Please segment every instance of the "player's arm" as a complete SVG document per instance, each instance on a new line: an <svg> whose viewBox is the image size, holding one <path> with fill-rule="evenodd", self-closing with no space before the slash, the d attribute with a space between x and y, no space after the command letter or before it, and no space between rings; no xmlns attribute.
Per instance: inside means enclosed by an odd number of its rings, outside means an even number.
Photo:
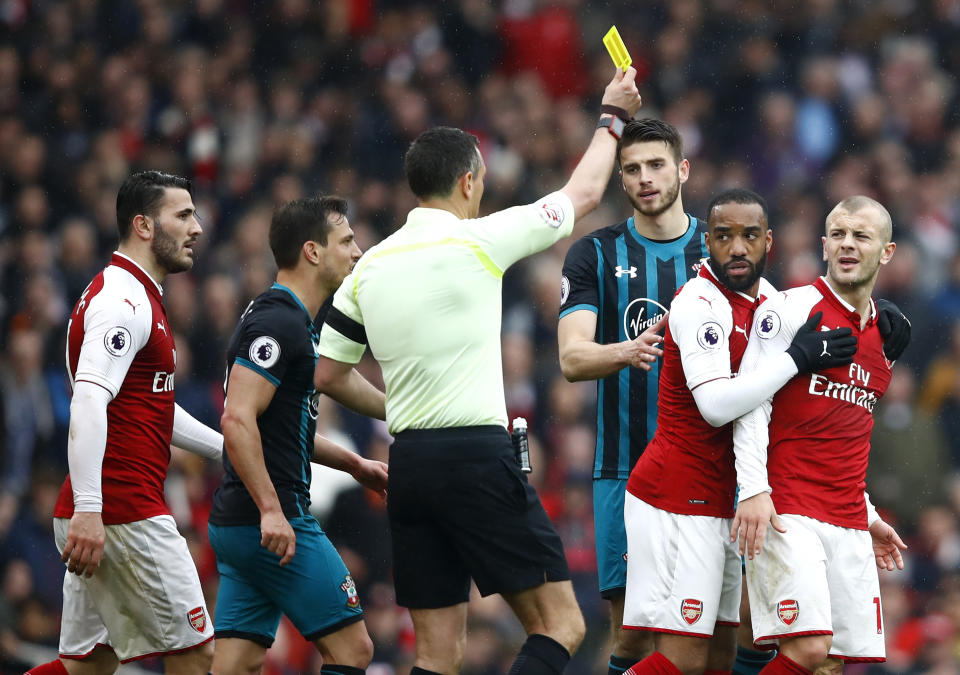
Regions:
<svg viewBox="0 0 960 675"><path fill-rule="evenodd" d="M598 205L608 184L613 167L617 142L606 128L597 128L589 146L572 173L570 178L560 191L567 195L572 203L577 221L591 211ZM614 77L605 89L601 104L619 107L632 117L641 106L641 99L635 83L636 71L631 67L624 71L618 68Z"/></svg>
<svg viewBox="0 0 960 675"><path fill-rule="evenodd" d="M561 369L566 379L572 382L576 381L600 379L629 366L650 371L650 364L664 353L659 347L663 339L659 334L665 325L666 315L634 339L621 342L602 345L594 341L597 317L593 311L584 309L571 312L560 318L558 325L559 356Z"/></svg>
<svg viewBox="0 0 960 675"><path fill-rule="evenodd" d="M199 456L218 461L222 455L224 440L222 434L204 424L185 411L179 404L175 404L172 440L172 444Z"/></svg>
<svg viewBox="0 0 960 675"><path fill-rule="evenodd" d="M754 409L733 421L733 433L735 465L739 490L737 509L731 529L731 541L739 539L739 552L751 559L761 552L768 526L785 533L770 496L772 489L769 484L766 464L769 439L769 424L772 412L772 393ZM783 311L785 296L781 294L769 300L758 308L737 379L745 378L762 369L772 356L785 355L798 329L793 323L795 314ZM778 320L769 325L763 323L768 311L775 312Z"/></svg>
<svg viewBox="0 0 960 675"><path fill-rule="evenodd" d="M314 382L316 389L328 395L343 405L358 413L381 420L385 420L385 395L357 371L352 363L347 363L323 356L319 356L315 369Z"/></svg>
<svg viewBox="0 0 960 675"><path fill-rule="evenodd" d="M68 462L74 501L74 513L70 520L62 557L70 572L89 577L94 574L103 555L105 534L102 518L103 502L101 478L108 434L107 407L120 390L135 356L148 340L152 321L142 312L138 318L131 305L121 302L106 289L91 301L84 316L84 337L77 360L73 396L71 400L68 440ZM113 339L121 345L108 349L107 344L114 344Z"/></svg>
<svg viewBox="0 0 960 675"><path fill-rule="evenodd" d="M848 327L829 331L816 331L822 313L816 313L797 331L789 345L781 352L767 352L748 370L742 369L736 378L710 380L693 389L692 393L702 416L713 426L722 426L747 413L772 396L795 375L806 372L817 371L851 362L856 349L856 339ZM758 340L755 332L748 346Z"/></svg>
<svg viewBox="0 0 960 675"><path fill-rule="evenodd" d="M865 491L864 496L868 517L868 528L870 533L877 566L887 571L902 570L904 565L901 551L908 549L894 528L882 519L870 499L869 494Z"/></svg>
<svg viewBox="0 0 960 675"><path fill-rule="evenodd" d="M799 325L806 318L804 310L792 311L784 305L786 296L780 295L764 303L757 311L737 381L750 379L754 374L770 367L771 359L783 355L789 357L798 372L806 372L849 361L855 349L855 339L844 331L816 332L822 313L816 313ZM762 551L768 525L781 532L785 532L771 499L766 466L773 391L754 409L733 422L734 455L739 491L737 510L731 529L731 540L739 539L740 554L752 558ZM832 345L836 341L836 357L824 356L823 340Z"/></svg>
<svg viewBox="0 0 960 675"><path fill-rule="evenodd" d="M468 233L479 246L485 266L498 277L517 260L544 249L571 232L575 222L598 205L608 184L613 167L617 141L605 128L598 128L567 183L558 191L542 198L533 204L516 207L468 222ZM630 67L626 72L619 69L611 82L607 85L602 102L622 109L629 117L640 108L640 97L634 81L636 72Z"/></svg>
<svg viewBox="0 0 960 675"><path fill-rule="evenodd" d="M702 418L712 426L721 426L754 408L797 372L789 358L784 356L777 364L777 368L770 368L756 374L754 381L742 381L740 377L734 379L730 366L730 334L732 323L729 307L715 299L708 298L698 292L695 282L691 282L674 298L668 320L670 334L677 346L687 387L691 392Z"/></svg>
<svg viewBox="0 0 960 675"><path fill-rule="evenodd" d="M383 420L386 416L385 407L385 395L355 370L354 365L360 361L367 346L366 332L356 290L360 269L355 269L344 281L334 295L333 305L326 316L317 350L318 358L314 374L314 385L316 389L330 396L343 405L361 414Z"/></svg>
<svg viewBox="0 0 960 675"><path fill-rule="evenodd" d="M71 402L68 442L68 464L74 496L74 513L70 521L67 538L61 557L71 573L91 577L99 565L105 544L105 531L102 520L102 510L101 473L107 438L107 406L113 398L112 393L100 385L85 381L76 381Z"/></svg>
<svg viewBox="0 0 960 675"><path fill-rule="evenodd" d="M311 461L351 474L357 482L386 498L388 468L386 463L378 461L366 459L317 433L314 438L314 450Z"/></svg>
<svg viewBox="0 0 960 675"><path fill-rule="evenodd" d="M276 386L259 373L237 362L230 368L224 411L221 420L225 449L234 468L261 513L261 545L281 557L280 564L286 565L295 554L295 533L282 510L277 493L266 468L257 419L268 407L276 391Z"/></svg>
<svg viewBox="0 0 960 675"><path fill-rule="evenodd" d="M739 418L733 422L735 463L739 489L737 508L731 528L731 541L739 540L739 553L751 559L762 551L768 525L781 533L787 531L778 518L771 496L772 489L769 484L766 464L769 439L769 423L772 411L772 404L768 399L754 410Z"/></svg>

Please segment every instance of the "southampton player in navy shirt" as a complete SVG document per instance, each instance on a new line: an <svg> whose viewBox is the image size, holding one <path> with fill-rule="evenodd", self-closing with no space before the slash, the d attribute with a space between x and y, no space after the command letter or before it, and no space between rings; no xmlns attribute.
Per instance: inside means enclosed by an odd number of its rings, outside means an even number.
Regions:
<svg viewBox="0 0 960 675"><path fill-rule="evenodd" d="M313 641L323 658L322 673L361 674L372 657L372 643L367 633L354 582L342 560L309 511L310 461L316 461L348 472L366 486L384 494L387 479L386 464L366 460L315 434L317 409L313 377L319 336L313 322L324 301L340 285L360 256L342 198L326 197L296 200L278 210L271 223L270 243L278 268L277 282L247 307L230 342L225 409L222 421L225 441L224 476L214 498L209 530L221 578L215 619L216 641L213 668L215 673L258 672L284 612L306 639ZM342 397L348 403L355 400L358 413L384 419L384 396L359 378L348 381L362 395Z"/></svg>
<svg viewBox="0 0 960 675"><path fill-rule="evenodd" d="M676 291L699 270L700 260L707 255L704 239L707 224L684 212L680 188L689 176L689 162L683 156L682 140L676 128L657 119L632 120L626 124L617 150L623 188L633 207L633 217L580 238L569 250L563 268L558 336L561 368L568 381L597 379L597 434L594 473L594 508L600 591L610 601L614 644L609 673L620 673L652 650L652 640L647 633L622 630L627 545L623 516L626 480L656 428L660 349L656 347L665 314Z"/></svg>

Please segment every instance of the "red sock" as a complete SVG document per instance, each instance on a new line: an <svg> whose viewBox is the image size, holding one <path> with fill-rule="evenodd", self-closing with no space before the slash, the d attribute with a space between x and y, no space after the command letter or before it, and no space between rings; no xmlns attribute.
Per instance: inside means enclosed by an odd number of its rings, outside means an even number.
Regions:
<svg viewBox="0 0 960 675"><path fill-rule="evenodd" d="M811 675L813 671L808 670L801 665L786 656L782 652L778 652L775 658L768 663L760 672L766 675Z"/></svg>
<svg viewBox="0 0 960 675"><path fill-rule="evenodd" d="M37 666L26 672L24 675L69 675L65 667L59 659L58 659L51 662Z"/></svg>
<svg viewBox="0 0 960 675"><path fill-rule="evenodd" d="M682 675L682 673L673 663L662 654L655 651L648 657L635 664L624 673L624 675Z"/></svg>
<svg viewBox="0 0 960 675"><path fill-rule="evenodd" d="M702 675L732 675L732 670L707 669L706 669Z"/></svg>

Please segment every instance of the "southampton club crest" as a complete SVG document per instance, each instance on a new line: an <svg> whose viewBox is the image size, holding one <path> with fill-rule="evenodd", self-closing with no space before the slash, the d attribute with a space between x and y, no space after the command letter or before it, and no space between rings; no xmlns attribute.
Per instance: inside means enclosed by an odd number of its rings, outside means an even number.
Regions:
<svg viewBox="0 0 960 675"><path fill-rule="evenodd" d="M689 625L694 625L701 618L703 610L703 602L699 600L689 598L683 600L681 604L681 615L684 621Z"/></svg>
<svg viewBox="0 0 960 675"><path fill-rule="evenodd" d="M626 340L632 340L636 338L648 328L658 322L666 313L667 309L654 300L646 298L637 298L630 302L625 309L622 319L622 326Z"/></svg>
<svg viewBox="0 0 960 675"><path fill-rule="evenodd" d="M360 604L360 600L356 589L356 585L351 575L348 574L340 585L341 590L347 594L347 598L346 605L351 608L357 608Z"/></svg>

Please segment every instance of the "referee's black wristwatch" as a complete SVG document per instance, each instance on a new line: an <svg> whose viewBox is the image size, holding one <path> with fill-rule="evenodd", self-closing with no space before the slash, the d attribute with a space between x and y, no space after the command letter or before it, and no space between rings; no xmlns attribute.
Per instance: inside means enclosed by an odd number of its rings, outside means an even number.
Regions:
<svg viewBox="0 0 960 675"><path fill-rule="evenodd" d="M617 106L605 104L600 107L602 115L597 125L597 128L606 128L613 137L619 141L622 136L625 124L630 119L627 111Z"/></svg>

